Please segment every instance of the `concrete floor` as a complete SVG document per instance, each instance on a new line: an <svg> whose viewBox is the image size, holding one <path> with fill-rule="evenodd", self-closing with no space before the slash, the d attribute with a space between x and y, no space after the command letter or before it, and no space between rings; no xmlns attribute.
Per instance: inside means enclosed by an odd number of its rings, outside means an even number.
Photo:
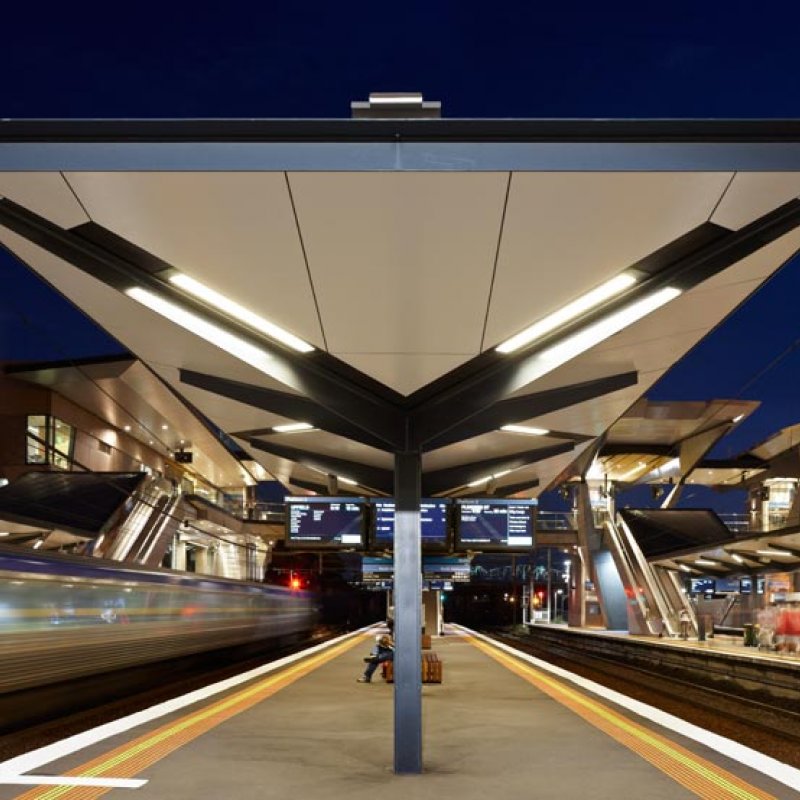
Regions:
<svg viewBox="0 0 800 800"><path fill-rule="evenodd" d="M369 639L254 707L235 716L140 773L149 782L139 790L111 790L108 796L138 800L261 800L269 798L316 800L410 800L458 798L462 800L577 798L607 799L679 800L696 796L659 770L456 635L435 641L434 648L444 661L444 684L424 686L424 775L400 776L393 775L392 687L377 678L370 684L355 683L370 645ZM798 797L793 791L684 740L680 743L780 798ZM94 752L84 752L38 773L57 774L119 744L120 740L99 744ZM22 793L5 788L0 797L14 797Z"/></svg>

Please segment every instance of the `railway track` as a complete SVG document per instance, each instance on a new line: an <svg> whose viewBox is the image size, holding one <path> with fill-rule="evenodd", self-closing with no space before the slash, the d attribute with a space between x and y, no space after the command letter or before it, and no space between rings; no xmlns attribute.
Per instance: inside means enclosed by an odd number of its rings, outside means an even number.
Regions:
<svg viewBox="0 0 800 800"><path fill-rule="evenodd" d="M655 669L630 664L606 654L590 654L570 648L567 643L538 643L529 637L487 632L494 639L672 714L706 729L727 737L796 767L800 767L800 711L792 701L784 701L779 705L744 696L740 693L711 687L690 678L669 675Z"/></svg>

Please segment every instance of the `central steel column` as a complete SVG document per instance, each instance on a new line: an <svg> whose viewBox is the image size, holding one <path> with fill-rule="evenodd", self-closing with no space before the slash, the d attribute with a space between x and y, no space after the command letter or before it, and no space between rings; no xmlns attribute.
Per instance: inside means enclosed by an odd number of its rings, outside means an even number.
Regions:
<svg viewBox="0 0 800 800"><path fill-rule="evenodd" d="M417 452L395 454L394 600L395 610L394 702L394 769L396 773L422 773L421 634L421 561L420 528L421 455Z"/></svg>

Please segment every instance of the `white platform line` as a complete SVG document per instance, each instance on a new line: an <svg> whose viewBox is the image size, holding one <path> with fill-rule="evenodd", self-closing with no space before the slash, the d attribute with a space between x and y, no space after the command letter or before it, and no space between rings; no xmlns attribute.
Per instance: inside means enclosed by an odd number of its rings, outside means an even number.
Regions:
<svg viewBox="0 0 800 800"><path fill-rule="evenodd" d="M21 755L0 763L0 775L19 776L104 740L120 734L223 692L261 676L277 670L367 631L375 626L368 626L249 671L140 711Z"/></svg>
<svg viewBox="0 0 800 800"><path fill-rule="evenodd" d="M106 778L96 777L62 776L13 775L0 772L0 785L43 785L66 786L88 786L108 788L124 788L137 789L146 784L148 780L138 779Z"/></svg>
<svg viewBox="0 0 800 800"><path fill-rule="evenodd" d="M732 740L726 738L582 677L555 666L460 625L449 623L455 628L534 665L538 668L563 678L588 691L612 702L652 722L702 745L755 770L795 790L800 790L800 770Z"/></svg>

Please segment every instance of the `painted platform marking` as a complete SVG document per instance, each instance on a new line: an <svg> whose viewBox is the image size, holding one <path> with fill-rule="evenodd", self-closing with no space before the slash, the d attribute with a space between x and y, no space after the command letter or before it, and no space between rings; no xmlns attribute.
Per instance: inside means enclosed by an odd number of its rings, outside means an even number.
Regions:
<svg viewBox="0 0 800 800"><path fill-rule="evenodd" d="M185 744L209 731L226 720L250 708L359 644L370 634L355 637L254 684L206 707L164 725L86 763L68 772L66 777L93 777L131 778ZM108 792L111 787L85 786L70 786L61 784L49 788L42 786L19 795L15 800L93 800Z"/></svg>
<svg viewBox="0 0 800 800"><path fill-rule="evenodd" d="M674 780L704 800L775 800L774 796L747 783L720 767L570 687L473 637L467 637L470 643L540 690L651 763Z"/></svg>

